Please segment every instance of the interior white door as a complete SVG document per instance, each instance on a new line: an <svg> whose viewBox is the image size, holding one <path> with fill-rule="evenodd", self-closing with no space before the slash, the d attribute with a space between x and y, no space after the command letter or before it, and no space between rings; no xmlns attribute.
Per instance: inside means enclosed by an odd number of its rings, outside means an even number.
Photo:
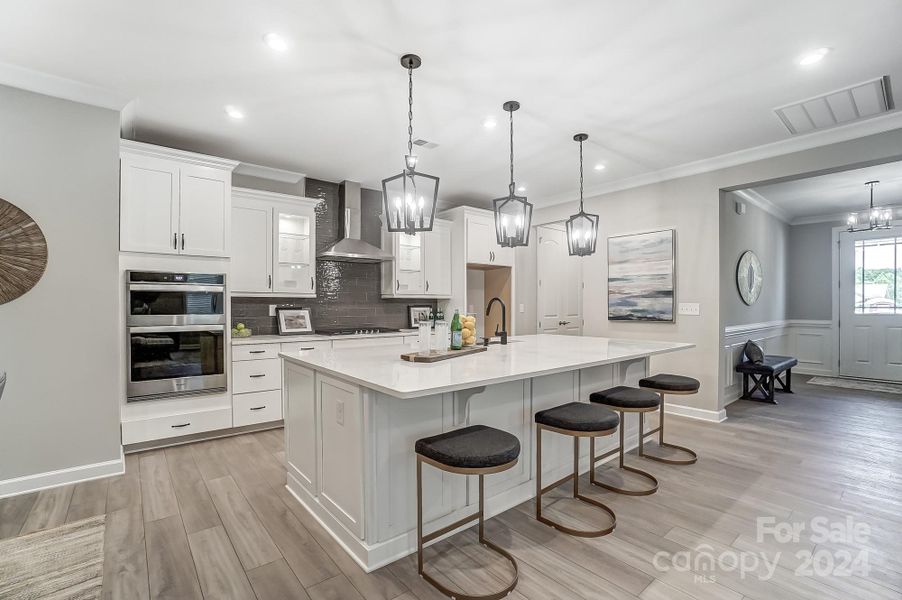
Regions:
<svg viewBox="0 0 902 600"><path fill-rule="evenodd" d="M839 269L840 374L845 376L884 380L902 381L902 237L895 237L902 232L893 230L839 234Z"/></svg>
<svg viewBox="0 0 902 600"><path fill-rule="evenodd" d="M425 234L425 278L426 282L425 293L431 296L450 297L452 293L451 272L451 250L452 244L450 226L436 222L432 231Z"/></svg>
<svg viewBox="0 0 902 600"><path fill-rule="evenodd" d="M539 226L537 230L537 305L539 321L538 325L540 333L580 335L582 330L582 279L581 258L569 256L567 247L566 234L562 226Z"/></svg>
<svg viewBox="0 0 902 600"><path fill-rule="evenodd" d="M271 226L272 212L270 208L262 204L244 205L236 203L232 209L232 229L231 292L272 292L272 231Z"/></svg>
<svg viewBox="0 0 902 600"><path fill-rule="evenodd" d="M228 256L228 240L231 205L230 173L218 169L196 166L182 166L180 170L180 197L179 220L180 226L179 253L188 255L221 257Z"/></svg>

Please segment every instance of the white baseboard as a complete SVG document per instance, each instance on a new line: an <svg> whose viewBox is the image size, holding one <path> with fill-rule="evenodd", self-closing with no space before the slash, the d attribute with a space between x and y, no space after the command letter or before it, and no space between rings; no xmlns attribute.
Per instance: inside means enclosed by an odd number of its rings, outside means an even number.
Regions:
<svg viewBox="0 0 902 600"><path fill-rule="evenodd" d="M41 473L0 481L0 498L38 491L45 489L123 474L125 470L124 456L120 446L120 455L118 459Z"/></svg>
<svg viewBox="0 0 902 600"><path fill-rule="evenodd" d="M719 423L727 419L726 411L723 409L716 411L668 403L664 405L666 414L672 414L705 421Z"/></svg>

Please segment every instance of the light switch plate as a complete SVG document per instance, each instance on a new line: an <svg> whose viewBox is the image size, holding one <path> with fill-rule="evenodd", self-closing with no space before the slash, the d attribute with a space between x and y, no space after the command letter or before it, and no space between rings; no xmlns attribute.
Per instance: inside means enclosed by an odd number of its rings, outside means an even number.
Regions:
<svg viewBox="0 0 902 600"><path fill-rule="evenodd" d="M519 313L525 313L525 304L521 303L520 305L519 303Z"/></svg>
<svg viewBox="0 0 902 600"><path fill-rule="evenodd" d="M700 314L700 303L679 303L678 310L678 315L699 316Z"/></svg>

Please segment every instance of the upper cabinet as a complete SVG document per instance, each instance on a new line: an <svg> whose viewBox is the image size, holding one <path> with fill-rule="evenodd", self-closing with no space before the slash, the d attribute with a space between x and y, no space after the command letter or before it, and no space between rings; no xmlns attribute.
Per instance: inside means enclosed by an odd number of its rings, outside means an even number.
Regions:
<svg viewBox="0 0 902 600"><path fill-rule="evenodd" d="M233 195L231 223L232 229L232 259L231 292L237 294L262 295L289 295L295 297L316 297L316 226L315 207L319 200L240 188L234 188Z"/></svg>
<svg viewBox="0 0 902 600"><path fill-rule="evenodd" d="M198 256L229 257L229 223L231 216L231 173L237 162L135 142L122 140L120 150L120 249L124 251Z"/></svg>
<svg viewBox="0 0 902 600"><path fill-rule="evenodd" d="M468 264L506 266L514 266L514 253L512 248L498 246L496 239L493 213L486 211L474 211L467 212L465 217L466 229L466 251Z"/></svg>
<svg viewBox="0 0 902 600"><path fill-rule="evenodd" d="M382 297L393 298L445 298L451 296L451 230L450 223L436 219L432 231L412 235L383 231L383 248L390 248L394 259L382 263Z"/></svg>

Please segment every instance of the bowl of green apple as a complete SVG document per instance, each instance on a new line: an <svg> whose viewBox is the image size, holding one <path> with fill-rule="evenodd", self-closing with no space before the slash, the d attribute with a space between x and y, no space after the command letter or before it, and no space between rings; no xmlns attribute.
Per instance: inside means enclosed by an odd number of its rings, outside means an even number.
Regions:
<svg viewBox="0 0 902 600"><path fill-rule="evenodd" d="M231 333L233 337L244 338L252 336L252 330L248 328L242 323L238 323L232 328Z"/></svg>

